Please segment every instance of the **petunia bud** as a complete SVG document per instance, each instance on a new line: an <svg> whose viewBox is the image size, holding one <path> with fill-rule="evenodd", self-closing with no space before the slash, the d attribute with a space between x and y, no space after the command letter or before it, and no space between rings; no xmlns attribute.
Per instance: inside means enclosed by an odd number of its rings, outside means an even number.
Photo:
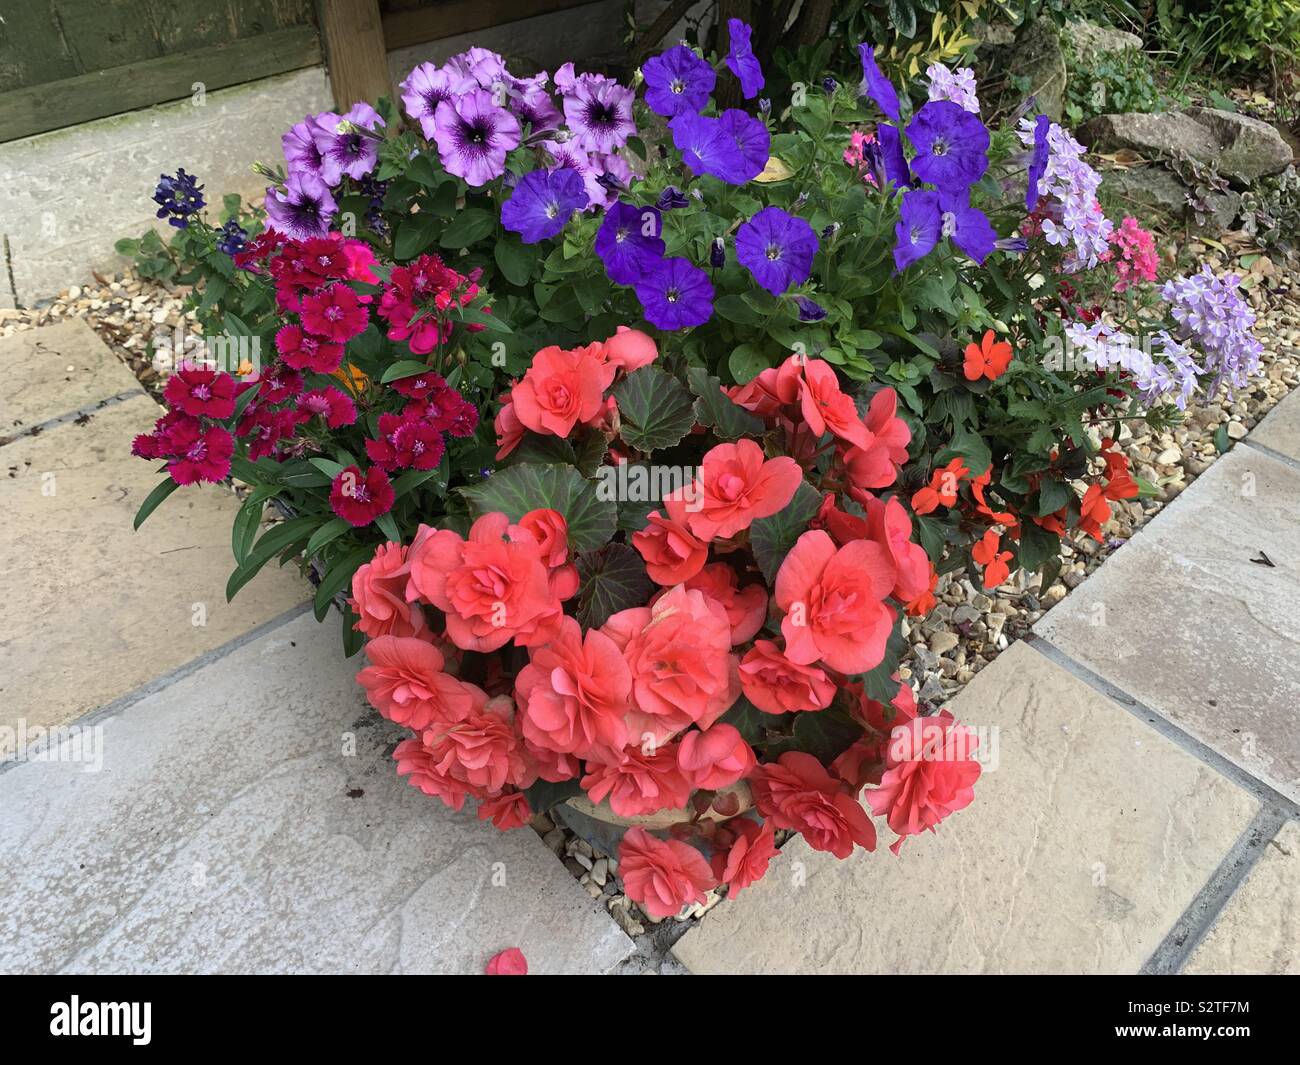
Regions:
<svg viewBox="0 0 1300 1065"><path fill-rule="evenodd" d="M715 237L712 243L710 251L710 262L713 267L720 268L724 266L726 261L724 240L720 237Z"/></svg>

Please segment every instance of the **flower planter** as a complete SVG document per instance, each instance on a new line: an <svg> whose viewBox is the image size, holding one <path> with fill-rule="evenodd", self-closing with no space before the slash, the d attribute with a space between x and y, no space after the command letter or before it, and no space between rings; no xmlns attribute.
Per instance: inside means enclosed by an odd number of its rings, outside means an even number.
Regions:
<svg viewBox="0 0 1300 1065"><path fill-rule="evenodd" d="M621 840L628 829L635 826L663 836L669 835L675 826L692 823L694 812L687 808L662 810L648 815L626 817L615 814L608 802L594 803L583 795L572 797L552 808L550 812L581 838L601 853L616 857ZM719 791L715 794L735 796L739 807L734 813L723 816L711 806L698 820L722 822L753 809L753 797L748 782L744 781Z"/></svg>

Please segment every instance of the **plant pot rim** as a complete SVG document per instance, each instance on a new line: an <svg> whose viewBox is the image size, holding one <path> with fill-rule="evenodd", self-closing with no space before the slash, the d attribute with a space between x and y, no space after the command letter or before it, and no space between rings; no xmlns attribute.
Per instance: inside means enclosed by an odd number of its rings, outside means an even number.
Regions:
<svg viewBox="0 0 1300 1065"><path fill-rule="evenodd" d="M693 820L693 813L690 807L667 809L648 814L628 817L615 814L607 799L595 804L583 793L566 799L565 804L582 814L597 821L624 828L640 827L650 831L662 831ZM732 795L738 800L739 806L735 813L723 815L711 807L698 819L712 821L725 821L741 815L753 808L754 803L752 791L746 780L716 791L717 795Z"/></svg>

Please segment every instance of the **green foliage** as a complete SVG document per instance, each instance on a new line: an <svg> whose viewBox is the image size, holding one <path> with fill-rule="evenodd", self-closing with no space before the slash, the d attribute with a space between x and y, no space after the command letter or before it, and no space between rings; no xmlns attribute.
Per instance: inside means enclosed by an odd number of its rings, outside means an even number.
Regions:
<svg viewBox="0 0 1300 1065"><path fill-rule="evenodd" d="M1172 104L1157 84L1151 60L1143 51L1130 49L1113 52L1101 52L1086 63L1072 50L1067 51L1067 69L1068 75L1065 110L1070 123L1080 123L1096 115L1121 112L1152 112L1166 109Z"/></svg>

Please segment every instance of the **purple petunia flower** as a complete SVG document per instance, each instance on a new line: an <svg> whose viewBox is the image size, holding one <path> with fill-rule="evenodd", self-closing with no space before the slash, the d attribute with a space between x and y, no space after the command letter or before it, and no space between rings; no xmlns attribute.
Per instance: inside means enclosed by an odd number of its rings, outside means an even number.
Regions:
<svg viewBox="0 0 1300 1065"><path fill-rule="evenodd" d="M754 55L751 44L752 28L740 19L728 19L729 50L725 60L727 66L740 82L744 99L752 99L766 84L760 63Z"/></svg>
<svg viewBox="0 0 1300 1065"><path fill-rule="evenodd" d="M689 202L683 193L674 186L667 186L660 194L657 201L657 207L662 211L685 208Z"/></svg>
<svg viewBox="0 0 1300 1065"><path fill-rule="evenodd" d="M904 195L900 208L900 219L895 228L896 244L894 251L896 272L901 272L911 264L927 255L937 244L942 234L942 216L939 204L939 194L931 190L910 190Z"/></svg>
<svg viewBox="0 0 1300 1065"><path fill-rule="evenodd" d="M534 170L525 175L516 186L510 198L502 205L500 215L503 226L508 230L520 234L523 243L532 244L560 233L574 212L587 206L588 198L581 175L574 169L564 167L553 170Z"/></svg>
<svg viewBox="0 0 1300 1065"><path fill-rule="evenodd" d="M584 74L575 81L572 93L564 97L564 112L566 121L573 133L578 147L589 152L611 153L622 146L637 131L632 117L633 91L603 76Z"/></svg>
<svg viewBox="0 0 1300 1065"><path fill-rule="evenodd" d="M723 268L726 264L726 255L724 238L720 237L715 237L711 242L710 246L709 257L711 267L718 269Z"/></svg>
<svg viewBox="0 0 1300 1065"><path fill-rule="evenodd" d="M328 187L321 178L306 172L289 175L283 187L275 186L268 188L265 200L265 212L278 229L294 239L301 240L316 236L324 236L337 209L337 205Z"/></svg>
<svg viewBox="0 0 1300 1065"><path fill-rule="evenodd" d="M638 281L662 259L665 247L662 237L662 221L660 213L654 206L641 207L616 201L607 211L595 240L595 251L604 263L608 277L617 284L632 285Z"/></svg>
<svg viewBox="0 0 1300 1065"><path fill-rule="evenodd" d="M1049 158L1049 133L1052 119L1046 115L1038 115L1034 122L1032 137L1032 151L1028 171L1028 182L1025 201L1027 210L1032 212L1036 207L1040 198L1041 181L1046 172Z"/></svg>
<svg viewBox="0 0 1300 1065"><path fill-rule="evenodd" d="M903 150L901 136L897 128L889 124L883 123L876 128L876 135L879 146L884 181L901 189L911 185L911 173Z"/></svg>
<svg viewBox="0 0 1300 1065"><path fill-rule="evenodd" d="M343 123L365 130L376 131L386 125L372 106L360 101L342 116L331 113L319 115L313 127L312 135L321 157L320 178L331 188L337 186L345 175L359 180L376 168L380 138L340 128Z"/></svg>
<svg viewBox="0 0 1300 1065"><path fill-rule="evenodd" d="M306 172L319 178L323 159L313 134L320 115L309 115L302 121L297 123L282 135L281 141L283 154L286 161L288 173Z"/></svg>
<svg viewBox="0 0 1300 1065"><path fill-rule="evenodd" d="M989 133L981 120L952 101L941 100L926 103L907 126L907 134L916 151L912 164L913 171L921 180L931 183L948 192L961 192L982 177L988 166L987 152L990 141Z"/></svg>
<svg viewBox="0 0 1300 1065"><path fill-rule="evenodd" d="M712 317L714 289L707 274L684 258L677 257L662 260L651 269L647 270L635 286L636 294L642 305L646 319L658 328L672 330L702 325Z"/></svg>
<svg viewBox="0 0 1300 1065"><path fill-rule="evenodd" d="M863 73L861 93L870 96L882 112L897 124L900 120L900 110L898 97L894 86L884 75L875 61L873 46L864 43L859 45L859 51Z"/></svg>
<svg viewBox="0 0 1300 1065"><path fill-rule="evenodd" d="M984 213L970 205L969 197L940 193L939 206L941 214L941 233L952 240L954 244L976 262L981 264L994 249L997 241L997 234Z"/></svg>
<svg viewBox="0 0 1300 1065"><path fill-rule="evenodd" d="M712 67L689 48L683 45L677 45L646 61L642 68L646 86L645 103L657 114L670 118L685 112L698 113L707 103L716 81L716 75Z"/></svg>
<svg viewBox="0 0 1300 1065"><path fill-rule="evenodd" d="M455 99L441 102L436 109L434 137L442 164L447 171L462 178L472 187L480 187L504 173L507 153L519 145L521 132L518 120L508 111L496 104L488 90L476 89Z"/></svg>
<svg viewBox="0 0 1300 1065"><path fill-rule="evenodd" d="M826 309L807 297L798 296L795 301L798 307L799 320L805 322L814 322L823 320L827 315Z"/></svg>
<svg viewBox="0 0 1300 1065"><path fill-rule="evenodd" d="M435 117L437 106L445 100L451 100L477 87L477 83L469 73L453 62L440 67L430 63L422 63L415 67L399 86L403 103L408 116L419 123L426 139L433 139L435 131Z"/></svg>
<svg viewBox="0 0 1300 1065"><path fill-rule="evenodd" d="M793 285L802 284L809 276L813 259L818 247L817 237L811 226L803 219L772 206L759 211L738 229L735 239L737 259L754 277L758 284L775 296L779 296Z"/></svg>
<svg viewBox="0 0 1300 1065"><path fill-rule="evenodd" d="M674 144L682 154L684 163L696 174L708 174L730 184L743 184L760 174L766 165L770 152L770 134L762 122L737 109L728 109L719 119L693 114L682 114L670 121Z"/></svg>
<svg viewBox="0 0 1300 1065"><path fill-rule="evenodd" d="M455 57L448 64L467 71L480 87L493 93L496 99L504 101L506 92L512 84L514 80L509 73L503 56L485 48L475 46Z"/></svg>
<svg viewBox="0 0 1300 1065"><path fill-rule="evenodd" d="M543 72L531 78L517 80L510 93L509 106L521 123L527 123L532 133L558 129L563 118L546 86L549 76Z"/></svg>

